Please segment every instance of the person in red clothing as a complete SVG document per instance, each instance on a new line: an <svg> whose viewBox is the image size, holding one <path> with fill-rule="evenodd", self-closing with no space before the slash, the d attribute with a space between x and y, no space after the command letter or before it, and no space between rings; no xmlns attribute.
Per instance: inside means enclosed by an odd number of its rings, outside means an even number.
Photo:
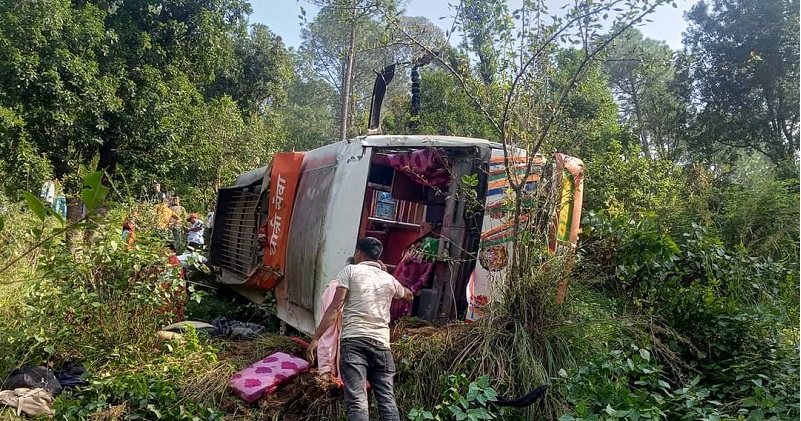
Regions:
<svg viewBox="0 0 801 421"><path fill-rule="evenodd" d="M135 243L135 225L130 219L126 219L122 225L122 239L125 243L129 249L133 248Z"/></svg>

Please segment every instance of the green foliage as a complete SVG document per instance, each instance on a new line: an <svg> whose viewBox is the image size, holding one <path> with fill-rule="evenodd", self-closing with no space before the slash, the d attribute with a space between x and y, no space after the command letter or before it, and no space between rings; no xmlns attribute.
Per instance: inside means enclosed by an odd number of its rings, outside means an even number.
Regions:
<svg viewBox="0 0 801 421"><path fill-rule="evenodd" d="M18 190L35 191L52 175L52 168L46 158L40 155L35 144L31 141L25 128L25 120L11 109L0 105L0 156L4 158L0 164L0 172L3 176L0 185L4 194L15 200L20 199Z"/></svg>
<svg viewBox="0 0 801 421"><path fill-rule="evenodd" d="M745 148L765 154L775 164L793 160L799 147L799 13L798 0L713 0L698 2L687 15L689 25L684 42L691 57L688 66L688 75L693 87L692 92L694 103L699 103L699 110L691 123L693 145L700 155L710 156L715 151L730 148Z"/></svg>
<svg viewBox="0 0 801 421"><path fill-rule="evenodd" d="M272 114L259 115L253 114L243 117L236 104L230 97L226 96L220 99L212 100L200 107L192 124L194 128L193 133L180 143L180 149L175 151L174 161L165 172L167 184L177 186L172 190L186 198L185 203L189 208L202 209L215 197L217 189L233 182L237 175L261 166L267 165L272 154L278 151L281 143L280 130ZM146 180L141 180L143 185L147 185Z"/></svg>
<svg viewBox="0 0 801 421"><path fill-rule="evenodd" d="M59 397L54 404L56 419L67 420L92 420L105 413L118 420L157 420L218 421L223 419L224 414L216 410L183 398L181 385L184 379L196 374L199 368L206 367L216 361L216 350L199 343L195 332L187 332L179 346L171 347L161 355L152 360L152 363L142 368L127 370L117 373L102 375L89 379L90 385L74 393L68 393Z"/></svg>
<svg viewBox="0 0 801 421"><path fill-rule="evenodd" d="M611 275L599 286L621 299L621 303L634 311L659 317L684 340L663 338L666 344L679 353L685 362L700 373L699 385L714 390L722 402L734 402L745 399L752 403L759 396L768 396L760 408L742 407L745 413L758 410L767 417L781 417L798 413L797 395L786 386L798 381L798 362L795 356L798 331L793 316L797 312L798 272L768 258L753 258L741 250L730 251L712 233L697 225L679 241L653 229L653 225L646 223L627 223L625 216L611 221L603 215L595 214L587 219L587 246L601 268ZM759 390L744 385L753 380L760 383Z"/></svg>
<svg viewBox="0 0 801 421"><path fill-rule="evenodd" d="M509 12L507 2L498 0L484 1L471 0L463 2L460 6L460 14L457 21L466 35L462 46L475 54L478 58L476 69L479 80L486 85L490 85L499 78L501 71L507 67L509 63L501 63L505 58L502 48L498 48L498 44L508 47L512 41L514 24L512 16Z"/></svg>
<svg viewBox="0 0 801 421"><path fill-rule="evenodd" d="M771 171L765 171L766 166L770 166L765 159L750 159L744 158L738 162L729 182L719 194L720 210L713 218L719 226L718 230L722 241L730 247L741 247L758 255L771 257L776 260L797 261L799 252L798 244L799 232L799 181L797 177L783 179Z"/></svg>
<svg viewBox="0 0 801 421"><path fill-rule="evenodd" d="M489 386L488 376L482 376L476 381L468 383L467 375L461 374L459 375L448 375L445 381L445 389L441 394L441 402L431 411L418 408L411 409L406 418L415 421L431 420L442 421L454 420L459 421L466 420L471 421L501 419L510 419L510 412L493 406L493 402L498 400L498 396L494 389Z"/></svg>
<svg viewBox="0 0 801 421"><path fill-rule="evenodd" d="M674 88L675 69L673 62L673 53L666 43L645 38L638 29L628 29L621 37L614 41L604 65L609 75L609 84L620 105L619 112L625 124L638 134L642 149L648 156L655 155L662 159L675 159L679 157L679 148L682 135L679 122L685 105Z"/></svg>
<svg viewBox="0 0 801 421"><path fill-rule="evenodd" d="M599 64L591 63L585 66L580 79L574 82L575 86L567 92L559 114L553 123L553 128L544 143L544 150L565 152L578 157L587 162L604 153L611 138L619 138L621 129L616 116L617 106L608 88L603 68ZM547 91L557 91L566 89L571 83L574 75L583 63L584 53L578 49L560 49L553 52L553 66L547 69L551 74Z"/></svg>
<svg viewBox="0 0 801 421"><path fill-rule="evenodd" d="M297 70L299 74L291 83L288 89L288 104L278 111L282 124L287 129L285 150L303 151L310 150L334 142L337 138L336 127L337 123L335 106L336 100L336 89L325 81L312 77L305 80L306 76L302 74L303 70L307 65L297 64Z"/></svg>
<svg viewBox="0 0 801 421"><path fill-rule="evenodd" d="M475 105L466 93L458 85L453 76L442 70L426 71L421 72L421 91L422 113L416 133L471 137L497 140L498 136L487 119ZM388 109L383 118L383 126L386 132L396 134L409 133L410 111L410 99L405 95L391 98L386 105Z"/></svg>
<svg viewBox="0 0 801 421"><path fill-rule="evenodd" d="M3 308L5 328L10 333L4 337L0 346L3 350L2 365L4 372L24 362L39 363L69 358L91 361L101 364L106 361L133 361L154 349L156 338L154 332L173 320L175 306L180 305L186 286L177 276L177 270L168 264L166 251L158 240L140 237L134 249L127 249L119 238L118 224L109 223L99 230L93 243L73 254L57 240L49 245L44 255L39 278L33 281L27 293L17 302Z"/></svg>
<svg viewBox="0 0 801 421"><path fill-rule="evenodd" d="M273 110L286 102L285 86L291 77L290 55L276 36L260 25L247 32L248 3L238 0L213 2L193 1L167 1L155 8L129 3L50 1L39 3L11 3L0 6L0 54L9 59L2 61L0 83L0 150L10 172L26 170L3 181L7 191L36 188L50 172L62 180L71 202L78 198L80 186L71 181L82 167L106 171L105 185L117 185L116 195L127 197L137 195L139 186L149 187L155 177L171 190L184 190L183 185L212 190L216 171L239 172L248 156L264 158L273 147L244 148L241 141L263 144L271 133L271 141L281 136ZM233 102L233 114L223 105L222 121L233 126L248 126L234 134L235 141L223 149L240 153L222 162L207 163L202 158L216 155L216 149L203 147L231 140L206 130L199 134L193 129L209 122L209 114L218 110L224 101ZM191 192L190 202L208 202L209 191ZM196 184L195 176L212 173L212 182ZM206 166L193 165L191 175L184 168L195 160Z"/></svg>
<svg viewBox="0 0 801 421"><path fill-rule="evenodd" d="M618 138L611 138L604 148L582 158L586 165L585 197L586 209L593 210L605 209L610 215L630 215L634 216L657 215L668 220L675 215L683 203L681 194L684 187L681 169L669 160L651 160L641 155L639 147L631 143L627 146Z"/></svg>
<svg viewBox="0 0 801 421"><path fill-rule="evenodd" d="M565 372L565 392L568 400L575 408L574 412L560 416L559 421L637 420L646 419L691 420L718 421L726 416L720 412L721 403L714 400L709 389L699 386L699 381L697 377L680 388L673 387L665 376L663 367L658 364L650 351L632 344L626 349L612 351L593 360L582 366L569 376Z"/></svg>

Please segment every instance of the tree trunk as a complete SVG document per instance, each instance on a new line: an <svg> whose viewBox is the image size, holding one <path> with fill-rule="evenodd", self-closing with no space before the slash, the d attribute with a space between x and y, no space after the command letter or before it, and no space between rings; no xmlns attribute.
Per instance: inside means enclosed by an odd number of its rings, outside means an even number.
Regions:
<svg viewBox="0 0 801 421"><path fill-rule="evenodd" d="M636 87L634 84L633 80L629 79L629 82L631 90L631 95L635 113L637 119L638 127L638 132L641 142L643 150L645 156L649 158L651 157L649 143L643 121L642 116L642 112Z"/></svg>
<svg viewBox="0 0 801 421"><path fill-rule="evenodd" d="M81 200L79 194L65 192L67 200L67 219L70 224L77 222L83 217L83 205ZM67 231L66 238L67 243L70 248L74 248L77 243L81 241L83 230L72 230Z"/></svg>
<svg viewBox="0 0 801 421"><path fill-rule="evenodd" d="M344 63L342 75L341 92L340 129L340 141L347 140L348 134L348 130L350 103L350 93L351 89L355 50L356 25L355 12L354 8L354 15L353 19L350 23L350 29L349 40L346 53L344 59Z"/></svg>
<svg viewBox="0 0 801 421"><path fill-rule="evenodd" d="M111 193L114 193L111 181L116 172L116 168L118 160L118 143L113 134L99 147L99 157L97 167L97 171L103 171L103 175L101 183L108 188ZM86 229L84 238L86 242L91 242L96 236L96 230L91 226ZM95 211L98 217L105 218L109 210L105 204L101 204ZM82 204L78 199L79 219L83 217L82 213ZM69 206L68 208L68 217L69 215Z"/></svg>

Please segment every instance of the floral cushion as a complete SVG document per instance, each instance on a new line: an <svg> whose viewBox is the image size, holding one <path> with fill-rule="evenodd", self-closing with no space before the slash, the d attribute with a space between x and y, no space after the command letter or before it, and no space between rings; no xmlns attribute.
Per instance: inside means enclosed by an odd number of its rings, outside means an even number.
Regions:
<svg viewBox="0 0 801 421"><path fill-rule="evenodd" d="M266 394L271 394L281 385L293 377L309 370L309 363L303 359L281 352L277 352L253 364L229 378L229 385L236 390L243 399L249 403L255 402Z"/></svg>

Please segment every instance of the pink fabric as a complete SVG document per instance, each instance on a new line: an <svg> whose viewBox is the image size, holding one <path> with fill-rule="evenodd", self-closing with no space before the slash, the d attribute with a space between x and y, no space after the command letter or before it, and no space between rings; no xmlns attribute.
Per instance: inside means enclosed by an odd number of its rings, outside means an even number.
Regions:
<svg viewBox="0 0 801 421"><path fill-rule="evenodd" d="M415 182L426 186L443 188L449 185L451 177L444 159L435 149L422 149L411 152L393 154L388 157L389 164L394 169L408 174Z"/></svg>
<svg viewBox="0 0 801 421"><path fill-rule="evenodd" d="M406 250L401 261L393 272L393 276L405 287L416 293L425 286L429 279L433 270L434 263L424 259L420 253L410 250ZM393 321L405 316L411 315L411 304L399 299L393 299L391 306L391 320Z"/></svg>
<svg viewBox="0 0 801 421"><path fill-rule="evenodd" d="M309 370L309 363L303 359L281 352L277 352L253 364L229 378L229 385L237 391L243 399L249 403L253 403L265 395L273 393L278 387L293 377Z"/></svg>
<svg viewBox="0 0 801 421"><path fill-rule="evenodd" d="M318 341L317 353L319 373L322 374L330 373L336 379L339 375L339 346L342 314L340 312L335 323L322 335ZM317 319L317 325L321 323L322 316L333 300L337 287L337 281L331 281L325 290L322 297L322 308L323 310Z"/></svg>

